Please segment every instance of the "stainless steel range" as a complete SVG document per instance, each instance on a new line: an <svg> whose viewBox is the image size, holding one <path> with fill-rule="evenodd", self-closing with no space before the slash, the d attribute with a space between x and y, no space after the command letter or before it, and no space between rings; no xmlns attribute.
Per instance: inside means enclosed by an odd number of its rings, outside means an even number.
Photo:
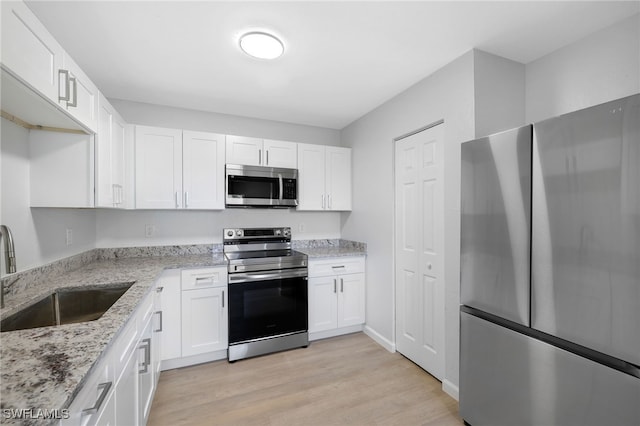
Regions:
<svg viewBox="0 0 640 426"><path fill-rule="evenodd" d="M291 250L291 228L236 228L223 230L223 250L228 263L229 303L229 342L228 359L231 361L283 350L308 346L307 255Z"/></svg>

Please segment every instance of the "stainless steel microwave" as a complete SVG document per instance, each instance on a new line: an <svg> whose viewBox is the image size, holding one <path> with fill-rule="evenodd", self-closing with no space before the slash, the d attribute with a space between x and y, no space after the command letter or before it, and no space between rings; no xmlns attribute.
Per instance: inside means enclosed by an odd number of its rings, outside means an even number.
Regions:
<svg viewBox="0 0 640 426"><path fill-rule="evenodd" d="M297 185L298 173L297 169L280 168L226 164L226 207L279 207L284 208L297 206Z"/></svg>

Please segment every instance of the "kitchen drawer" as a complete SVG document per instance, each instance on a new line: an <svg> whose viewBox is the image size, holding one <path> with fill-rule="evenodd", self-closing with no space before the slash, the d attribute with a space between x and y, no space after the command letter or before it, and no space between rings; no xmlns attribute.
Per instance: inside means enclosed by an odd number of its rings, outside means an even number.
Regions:
<svg viewBox="0 0 640 426"><path fill-rule="evenodd" d="M350 256L346 257L341 257L318 260L310 260L308 268L310 278L311 277L316 277L338 275L346 274L361 273L365 271L365 260L364 256Z"/></svg>
<svg viewBox="0 0 640 426"><path fill-rule="evenodd" d="M215 268L186 269L181 272L181 285L182 290L189 290L212 287L227 286L227 271L226 267L218 267Z"/></svg>

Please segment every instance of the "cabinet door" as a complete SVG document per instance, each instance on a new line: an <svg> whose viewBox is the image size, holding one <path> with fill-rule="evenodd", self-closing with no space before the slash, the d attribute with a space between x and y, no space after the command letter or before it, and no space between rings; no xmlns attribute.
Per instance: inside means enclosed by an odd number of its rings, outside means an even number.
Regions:
<svg viewBox="0 0 640 426"><path fill-rule="evenodd" d="M194 290L182 291L182 357L226 349L228 347L227 310L227 294L226 287L216 287Z"/></svg>
<svg viewBox="0 0 640 426"><path fill-rule="evenodd" d="M327 200L326 209L331 210L344 211L351 210L351 149L347 148L333 147L326 147L326 184Z"/></svg>
<svg viewBox="0 0 640 426"><path fill-rule="evenodd" d="M91 130L97 131L97 120L99 92L97 88L75 62L65 52L62 67L62 73L59 80L59 92L66 97L59 99L59 104L81 123Z"/></svg>
<svg viewBox="0 0 640 426"><path fill-rule="evenodd" d="M135 133L135 164L136 208L145 209L173 209L182 207L182 130L140 126L136 126Z"/></svg>
<svg viewBox="0 0 640 426"><path fill-rule="evenodd" d="M262 165L263 160L262 155L263 140L258 138L247 137L231 135L226 135L226 163L232 164L249 165L253 165L255 166Z"/></svg>
<svg viewBox="0 0 640 426"><path fill-rule="evenodd" d="M164 287L161 283L157 283L154 295L154 315L152 321L152 341L151 364L154 376L154 382L153 387L156 387L159 377L160 371L161 351L163 327L164 320L162 311Z"/></svg>
<svg viewBox="0 0 640 426"><path fill-rule="evenodd" d="M103 405L104 407L97 420L95 424L97 426L117 426L116 419L115 392L111 392L107 399Z"/></svg>
<svg viewBox="0 0 640 426"><path fill-rule="evenodd" d="M94 207L94 135L61 133L31 130L29 134L30 166L30 193L32 207L57 207L80 208Z"/></svg>
<svg viewBox="0 0 640 426"><path fill-rule="evenodd" d="M112 195L114 207L122 208L126 207L126 192L131 189L124 183L126 182L125 175L125 152L126 154L125 145L127 142L127 124L114 110L111 126L111 163Z"/></svg>
<svg viewBox="0 0 640 426"><path fill-rule="evenodd" d="M2 1L1 5L2 9L2 66L18 77L53 102L58 103L58 71L62 66L64 50L48 32L42 24L23 2L16 2Z"/></svg>
<svg viewBox="0 0 640 426"><path fill-rule="evenodd" d="M347 275L340 275L338 278L339 283L338 302L338 313L337 317L338 327L343 327L365 323L365 283L364 274L349 274Z"/></svg>
<svg viewBox="0 0 640 426"><path fill-rule="evenodd" d="M61 425L77 426L91 424L102 424L97 420L104 415L105 420L114 417L114 405L110 404L109 400L114 392L114 388L115 378L109 353L99 363L87 378L69 406L69 418L62 420Z"/></svg>
<svg viewBox="0 0 640 426"><path fill-rule="evenodd" d="M224 209L225 199L224 195L225 185L225 135L188 131L183 131L183 175L184 207L190 209Z"/></svg>
<svg viewBox="0 0 640 426"><path fill-rule="evenodd" d="M265 166L287 168L297 168L297 143L284 141L270 140L265 139L263 143L263 150L264 160L263 162Z"/></svg>
<svg viewBox="0 0 640 426"><path fill-rule="evenodd" d="M338 282L336 276L327 276L325 277L309 277L308 282L309 318L309 332L314 332L335 329L337 326L337 298Z"/></svg>
<svg viewBox="0 0 640 426"><path fill-rule="evenodd" d="M181 348L181 299L180 270L171 270L163 273L159 281L159 286L163 287L162 296L162 326L160 350L160 356L161 360L166 360L180 358L182 353Z"/></svg>
<svg viewBox="0 0 640 426"><path fill-rule="evenodd" d="M299 173L298 184L298 203L297 210L324 210L326 205L325 184L325 146L309 144L298 144L298 169Z"/></svg>
<svg viewBox="0 0 640 426"><path fill-rule="evenodd" d="M140 339L137 353L138 355L138 404L139 424L144 425L146 423L150 409L155 388L155 372L153 366L152 358L154 342L153 331L154 321L150 319L146 324L144 328Z"/></svg>
<svg viewBox="0 0 640 426"><path fill-rule="evenodd" d="M113 114L110 106L105 99L101 99L98 115L98 131L95 137L95 174L96 178L95 187L95 203L96 207L113 207L114 203L113 191L112 164L112 124Z"/></svg>
<svg viewBox="0 0 640 426"><path fill-rule="evenodd" d="M126 363L121 376L117 384L115 393L116 403L116 425L129 425L134 426L138 425L138 351L132 351Z"/></svg>

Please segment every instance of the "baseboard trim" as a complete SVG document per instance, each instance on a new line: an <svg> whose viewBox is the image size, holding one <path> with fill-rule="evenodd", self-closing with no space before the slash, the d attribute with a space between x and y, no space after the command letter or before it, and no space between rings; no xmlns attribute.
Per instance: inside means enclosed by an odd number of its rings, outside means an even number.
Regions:
<svg viewBox="0 0 640 426"><path fill-rule="evenodd" d="M161 361L161 371L185 367L218 360L227 359L227 349L223 350L196 355L186 357L167 360Z"/></svg>
<svg viewBox="0 0 640 426"><path fill-rule="evenodd" d="M392 353L396 352L396 344L387 339L368 325L365 325L363 332L376 342L387 350Z"/></svg>
<svg viewBox="0 0 640 426"><path fill-rule="evenodd" d="M459 387L450 381L446 379L442 381L442 390L456 400L459 401Z"/></svg>
<svg viewBox="0 0 640 426"><path fill-rule="evenodd" d="M360 324L351 326L334 329L316 332L309 332L309 341L313 341L342 335L347 334L359 332L363 330L363 326Z"/></svg>

